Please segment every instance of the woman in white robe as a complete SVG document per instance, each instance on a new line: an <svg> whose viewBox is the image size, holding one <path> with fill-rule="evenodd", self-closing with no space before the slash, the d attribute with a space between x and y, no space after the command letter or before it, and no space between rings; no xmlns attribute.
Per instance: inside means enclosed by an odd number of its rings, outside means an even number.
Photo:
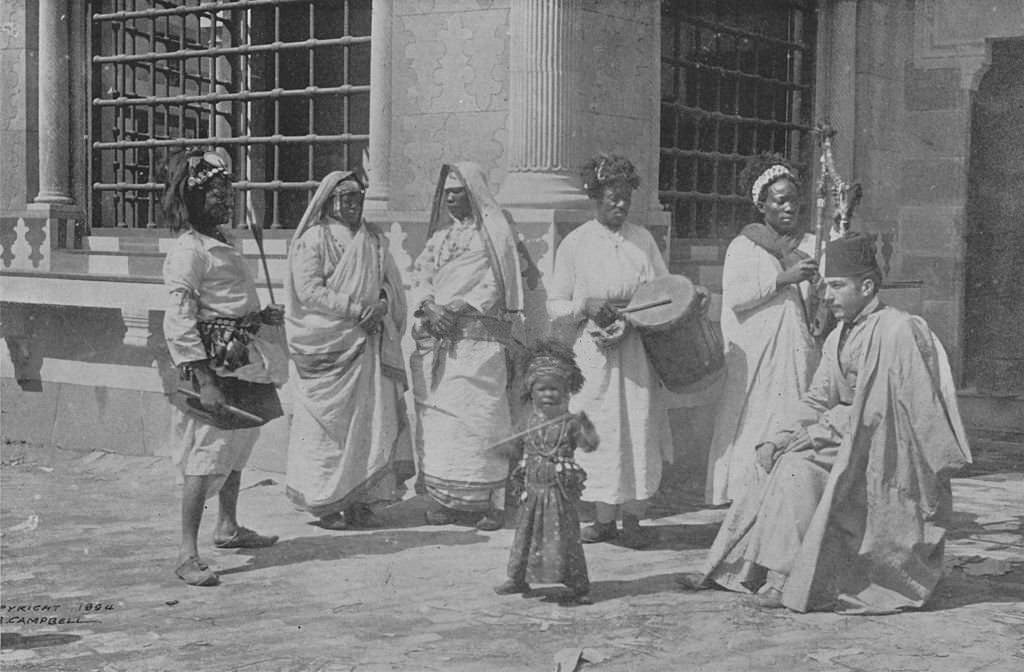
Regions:
<svg viewBox="0 0 1024 672"><path fill-rule="evenodd" d="M728 503L756 484L762 473L755 468L755 446L780 428L782 422L806 390L819 358L819 348L808 328L807 299L818 266L813 259L815 238L798 223L799 195L797 178L781 156L767 155L754 158L743 174L761 221L748 225L729 245L724 262L721 322L727 373L709 454L705 498L709 504L719 505Z"/></svg>
<svg viewBox="0 0 1024 672"><path fill-rule="evenodd" d="M504 525L505 484L510 469L507 456L491 448L513 433L509 393L512 378L510 348L514 346L513 331L521 319L523 294L516 234L489 190L481 167L473 163L443 165L436 192L426 247L415 262L413 288L417 320L411 330L417 346L409 361L420 429L416 441L422 477L430 502L426 517L429 524L443 525L458 521L460 511L473 519L480 530L496 530Z"/></svg>
<svg viewBox="0 0 1024 672"><path fill-rule="evenodd" d="M584 166L584 186L595 205L596 217L572 231L560 244L556 253L554 276L548 292L548 310L556 331L569 330L578 362L586 380L581 392L572 398L572 411L585 411L592 420L600 438L600 449L576 457L589 476L583 499L596 502L596 522L581 532L582 541L589 543L619 539L627 546L640 547L649 541L638 525L647 501L659 489L663 459L671 459L672 446L661 384L647 357L642 340L613 310L628 303L640 285L669 272L652 235L643 227L626 221L633 191L640 184L633 165L623 157L599 155ZM621 508L622 535L615 522Z"/></svg>
<svg viewBox="0 0 1024 672"><path fill-rule="evenodd" d="M412 447L402 394L407 387L400 341L407 311L400 275L381 230L362 219L363 186L353 173L334 171L324 178L296 230L289 251L289 273L286 294L286 326L290 352L298 374L287 461L286 491L293 504L317 517L322 528L375 527L371 504L397 502L404 490L403 482L413 475Z"/></svg>

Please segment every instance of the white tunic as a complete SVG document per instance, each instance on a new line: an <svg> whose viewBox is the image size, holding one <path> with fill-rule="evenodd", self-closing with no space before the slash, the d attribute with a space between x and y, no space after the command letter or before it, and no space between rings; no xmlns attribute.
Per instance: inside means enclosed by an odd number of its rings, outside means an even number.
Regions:
<svg viewBox="0 0 1024 672"><path fill-rule="evenodd" d="M629 330L619 345L603 350L598 347L589 333L596 326L582 313L587 299L600 298L626 302L642 284L669 272L651 234L645 228L626 222L618 232L613 232L596 220L590 220L573 231L561 242L556 254L554 277L549 289L548 309L555 326L575 330L574 350L586 381L582 390L572 399L572 411L585 411L594 423L601 443L595 452L577 454L577 461L589 473L583 499L610 504L618 504L647 499L656 493L660 484L663 455L671 457L672 449L667 414L663 404L661 384L648 360L639 333Z"/></svg>
<svg viewBox="0 0 1024 672"><path fill-rule="evenodd" d="M778 258L741 234L729 244L724 263L721 323L726 360L727 374L709 454L705 500L717 506L734 500L759 477L754 467L756 445L779 429L779 424L799 401L818 362L818 349L806 325L803 302L809 283L776 288L777 275L783 270ZM798 247L809 254L813 253L814 236L807 234Z"/></svg>

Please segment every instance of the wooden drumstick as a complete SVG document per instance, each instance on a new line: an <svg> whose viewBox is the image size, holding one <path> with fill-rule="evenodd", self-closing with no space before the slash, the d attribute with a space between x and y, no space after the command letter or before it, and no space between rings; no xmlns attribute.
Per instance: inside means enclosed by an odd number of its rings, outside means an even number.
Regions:
<svg viewBox="0 0 1024 672"><path fill-rule="evenodd" d="M637 312L652 308L658 307L672 303L672 298L664 298L661 299L642 304L632 307L625 308L618 311L623 314Z"/></svg>
<svg viewBox="0 0 1024 672"><path fill-rule="evenodd" d="M221 407L231 414L251 422L256 422L262 424L266 422L261 417L239 408L228 404L222 404ZM200 395L194 391L179 387L176 391L187 397L195 399L200 399Z"/></svg>

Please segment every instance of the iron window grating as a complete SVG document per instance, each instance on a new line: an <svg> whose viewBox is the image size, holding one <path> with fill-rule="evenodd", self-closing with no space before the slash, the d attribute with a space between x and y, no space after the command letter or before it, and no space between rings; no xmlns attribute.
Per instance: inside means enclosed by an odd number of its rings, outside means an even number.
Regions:
<svg viewBox="0 0 1024 672"><path fill-rule="evenodd" d="M167 159L174 152L196 145L217 144L231 153L239 198L236 209L269 227L295 226L320 178L332 169L356 169L368 142L369 86L370 0L240 0L229 2L146 0L91 0L89 7L92 67L91 160L91 220L94 226L159 227L159 202Z"/></svg>
<svg viewBox="0 0 1024 672"><path fill-rule="evenodd" d="M730 239L750 220L751 206L749 196L738 192L738 177L747 158L765 151L781 153L804 171L810 165L813 63L816 26L813 3L773 0L662 0L662 61L659 199L671 211L674 235L684 238Z"/></svg>

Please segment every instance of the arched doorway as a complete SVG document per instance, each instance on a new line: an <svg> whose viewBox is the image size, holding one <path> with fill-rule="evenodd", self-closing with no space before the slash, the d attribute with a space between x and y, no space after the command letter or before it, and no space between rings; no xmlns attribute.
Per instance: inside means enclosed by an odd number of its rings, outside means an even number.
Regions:
<svg viewBox="0 0 1024 672"><path fill-rule="evenodd" d="M1024 38L993 42L991 66L981 82L972 107L971 147L969 170L965 320L965 382L983 392L995 394L1024 394L1024 211L1024 144L1021 140L1024 116Z"/></svg>

